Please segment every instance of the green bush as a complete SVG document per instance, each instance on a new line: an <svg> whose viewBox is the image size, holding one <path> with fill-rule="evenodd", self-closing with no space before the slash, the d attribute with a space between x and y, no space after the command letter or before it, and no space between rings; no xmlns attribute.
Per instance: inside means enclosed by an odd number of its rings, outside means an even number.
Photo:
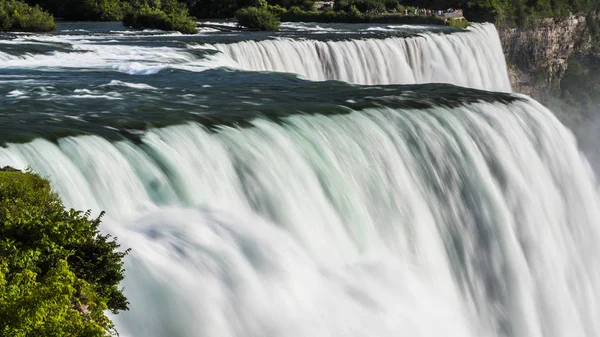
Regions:
<svg viewBox="0 0 600 337"><path fill-rule="evenodd" d="M63 0L59 1L53 0L24 0L30 4L40 6L54 15L55 17L67 20L88 21L120 21L124 15L131 8L129 0ZM139 0L131 0L131 3L135 3Z"/></svg>
<svg viewBox="0 0 600 337"><path fill-rule="evenodd" d="M469 25L468 21L464 18L449 18L447 22L446 23L448 26L456 28L466 29Z"/></svg>
<svg viewBox="0 0 600 337"><path fill-rule="evenodd" d="M347 12L347 16L351 18L360 19L362 15L362 14L355 5L351 5L348 10Z"/></svg>
<svg viewBox="0 0 600 337"><path fill-rule="evenodd" d="M357 9L362 12L375 11L384 11L386 10L385 1L383 0L352 0L349 2L351 6L352 5L356 6Z"/></svg>
<svg viewBox="0 0 600 337"><path fill-rule="evenodd" d="M268 10L278 17L280 17L287 12L287 10L279 5L268 5L266 6L267 10Z"/></svg>
<svg viewBox="0 0 600 337"><path fill-rule="evenodd" d="M56 29L53 16L50 14L44 11L38 6L32 7L23 2L14 0L0 0L0 31L15 31L38 32L42 32L51 31Z"/></svg>
<svg viewBox="0 0 600 337"><path fill-rule="evenodd" d="M549 17L560 18L565 18L571 13L584 15L597 12L600 8L600 0L537 0L533 1L527 0L469 0L447 1L441 0L440 3L445 5L451 4L449 7L460 8L464 9L464 14L469 21L476 22L487 21L511 26L530 27L535 24L536 20ZM447 8L446 5L439 8Z"/></svg>
<svg viewBox="0 0 600 337"><path fill-rule="evenodd" d="M77 10L78 14L77 17L79 20L100 21L121 21L126 13L130 11L130 3L119 0L85 0L81 2L81 8Z"/></svg>
<svg viewBox="0 0 600 337"><path fill-rule="evenodd" d="M120 310L127 310L128 302L118 286L124 276L123 259L128 251L120 252L118 243L108 235L102 235L99 231L101 216L95 219L89 219L89 214L73 210L66 210L57 195L52 192L48 182L33 173L26 173L0 168L0 335L17 337L36 336L71 336L102 337L115 332L112 322L105 316L104 309L116 313Z"/></svg>
<svg viewBox="0 0 600 337"><path fill-rule="evenodd" d="M178 31L185 34L193 34L198 32L195 19L189 15L186 5L175 0L168 0L161 3L154 4L162 7L153 7L147 3L139 4L123 17L123 24L134 28L147 29L158 29L172 31Z"/></svg>
<svg viewBox="0 0 600 337"><path fill-rule="evenodd" d="M278 31L280 27L280 20L274 13L270 11L266 8L248 7L238 11L235 16L238 21L238 25L244 27L256 30L267 31Z"/></svg>

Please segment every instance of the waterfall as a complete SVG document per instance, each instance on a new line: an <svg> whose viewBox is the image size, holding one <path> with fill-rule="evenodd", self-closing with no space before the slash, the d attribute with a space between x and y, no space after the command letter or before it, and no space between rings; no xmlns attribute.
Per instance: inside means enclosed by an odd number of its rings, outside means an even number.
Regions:
<svg viewBox="0 0 600 337"><path fill-rule="evenodd" d="M465 32L446 33L421 31L415 37L359 38L320 41L316 39L280 38L224 43L200 43L202 36L198 37L197 43L189 43L185 48L173 46L150 47L131 43L122 45L106 45L101 43L103 36L73 36L65 37L47 36L21 37L9 41L11 46L16 44L21 46L22 53L0 51L0 61L4 69L31 69L51 71L58 69L65 71L76 69L101 69L136 75L152 75L172 69L197 72L218 68L229 68L256 71L270 71L294 73L316 81L339 80L357 84L399 84L448 83L466 87L488 90L510 92L511 87L497 30L493 24L474 24ZM203 53L208 50L218 54ZM6 45L0 39L0 46Z"/></svg>
<svg viewBox="0 0 600 337"><path fill-rule="evenodd" d="M112 142L93 135L63 138L54 143L40 139L24 144L9 144L0 150L0 165L27 166L49 178L68 206L107 210L106 229L119 237L123 246L134 248L127 261L125 287L132 309L114 318L123 336L452 336L569 337L600 335L600 302L599 201L592 172L578 150L573 137L546 108L530 99L522 97L513 103L477 103L451 108L406 109L372 108L341 115L294 115L277 122L257 118L247 128L223 127L213 132L196 123L148 130L137 144L127 141Z"/></svg>
<svg viewBox="0 0 600 337"><path fill-rule="evenodd" d="M250 41L228 44L218 44L213 46L233 59L235 66L245 70L289 72L299 74L311 80L339 80L357 84L395 84L448 83L471 88L510 92L511 88L501 44L495 26L490 24L472 25L468 32L451 34L429 33L422 33L412 38L390 37L383 39L357 39L338 41L301 40L284 38L258 41Z"/></svg>

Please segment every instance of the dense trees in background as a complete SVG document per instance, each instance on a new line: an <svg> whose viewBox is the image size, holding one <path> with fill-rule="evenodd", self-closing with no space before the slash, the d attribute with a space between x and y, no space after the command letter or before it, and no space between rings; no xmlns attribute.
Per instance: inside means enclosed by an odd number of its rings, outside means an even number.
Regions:
<svg viewBox="0 0 600 337"><path fill-rule="evenodd" d="M524 26L539 18L550 17L564 17L571 13L587 14L595 12L600 9L600 0L337 0L334 10L338 12L343 11L347 12L354 5L360 12L393 10L399 8L414 7L435 9L462 8L467 19L474 22L487 21L517 26ZM165 22L167 17L183 16L185 21L187 17L206 18L227 18L234 17L236 12L240 9L248 7L261 7L261 0L64 0L60 1L52 0L25 0L32 6L38 5L58 18L69 20L81 20L104 21L122 20L125 15L134 11L141 11L153 17L158 22ZM315 0L267 0L268 4L286 9L297 8L306 11L312 9ZM187 8L187 12L182 11L175 3L179 3ZM168 11L175 6L177 11ZM6 2L10 0L0 0Z"/></svg>
<svg viewBox="0 0 600 337"><path fill-rule="evenodd" d="M55 24L52 15L45 11L44 11L38 6L33 7L23 2L14 0L0 0L0 31L22 31L41 32L55 30Z"/></svg>
<svg viewBox="0 0 600 337"><path fill-rule="evenodd" d="M532 19L546 18L549 17L562 18L566 17L571 13L576 13L585 15L589 13L596 12L600 7L600 0L479 0L475 1L459 0L457 4L465 9L465 15L472 21L489 21L499 23L506 23L518 26L525 26L531 23Z"/></svg>
<svg viewBox="0 0 600 337"><path fill-rule="evenodd" d="M129 2L118 0L64 0L60 1L52 0L25 0L32 5L38 5L50 12L57 18L68 20L95 21L116 21L121 20L124 14L129 8Z"/></svg>
<svg viewBox="0 0 600 337"><path fill-rule="evenodd" d="M114 313L128 308L128 302L118 286L124 276L123 259L127 252L120 251L117 242L108 235L102 235L98 229L101 218L90 219L89 214L65 209L58 196L51 191L49 183L37 175L5 168L0 170L0 336L22 337L31 336L57 337L68 336L103 337L115 333L112 323L103 310L110 310Z"/></svg>
<svg viewBox="0 0 600 337"><path fill-rule="evenodd" d="M248 27L259 30L268 31L275 31L279 30L280 20L278 16L272 11L271 11L266 7L247 7L237 11L235 15L239 25L244 27Z"/></svg>
<svg viewBox="0 0 600 337"><path fill-rule="evenodd" d="M130 5L132 9L125 13L122 19L125 25L136 28L145 28L158 29L172 31L179 31L183 33L190 34L197 32L196 22L194 18L189 15L188 7L183 3L173 0L138 1Z"/></svg>

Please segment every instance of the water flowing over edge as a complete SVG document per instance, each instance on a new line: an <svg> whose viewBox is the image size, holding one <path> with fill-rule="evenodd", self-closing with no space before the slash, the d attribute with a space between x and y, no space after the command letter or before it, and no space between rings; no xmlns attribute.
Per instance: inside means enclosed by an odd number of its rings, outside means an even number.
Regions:
<svg viewBox="0 0 600 337"><path fill-rule="evenodd" d="M49 178L68 206L108 210L107 228L134 250L127 262L126 294L132 302L132 310L117 317L118 328L127 336L386 336L402 334L413 336L598 336L600 257L596 247L600 234L596 224L600 213L594 178L569 132L544 107L531 100L510 103L477 103L452 109L440 107L418 110L379 108L332 116L291 116L278 123L256 118L251 129L225 127L214 133L195 123L148 131L138 145L126 141L112 142L96 136L65 137L54 144L41 139L0 149L0 165L29 166Z"/></svg>
<svg viewBox="0 0 600 337"><path fill-rule="evenodd" d="M395 84L448 83L471 88L510 92L511 88L505 61L497 30L493 24L476 24L471 27L468 33L442 34L422 34L418 37L406 38L392 37L384 39L364 39L344 41L325 41L285 39L241 42L233 44L216 44L217 49L230 56L238 67L244 70L290 72L299 74L311 80L339 80L357 84Z"/></svg>
<svg viewBox="0 0 600 337"><path fill-rule="evenodd" d="M171 69L198 72L222 67L242 70L287 72L298 74L310 80L339 80L357 84L398 84L447 83L473 88L507 92L511 91L506 65L497 31L492 24L474 24L468 31L448 34L423 32L414 37L362 38L323 41L308 39L279 38L231 43L204 43L207 37L198 36L194 43L189 43L184 47L167 45L150 47L142 46L120 45L114 36L104 43L102 36L70 35L47 36L43 35L26 36L0 42L2 46L13 48L17 45L27 49L26 53L0 51L0 59L4 69L33 69L47 71L58 71L86 69L97 69L114 71L135 75L151 75Z"/></svg>

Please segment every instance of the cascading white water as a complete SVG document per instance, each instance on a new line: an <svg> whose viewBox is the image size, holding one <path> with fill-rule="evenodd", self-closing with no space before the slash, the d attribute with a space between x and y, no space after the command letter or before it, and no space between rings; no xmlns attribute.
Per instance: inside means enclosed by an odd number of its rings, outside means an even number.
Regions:
<svg viewBox="0 0 600 337"><path fill-rule="evenodd" d="M236 61L237 66L245 70L289 72L300 74L312 80L339 80L359 84L404 84L427 83L449 83L462 86L481 89L510 92L511 87L500 41L495 26L490 24L472 25L467 33L444 34L424 33L417 37L411 38L392 37L384 39L369 39L325 42L313 40L281 39L257 41L249 41L232 44L220 44L215 47Z"/></svg>
<svg viewBox="0 0 600 337"><path fill-rule="evenodd" d="M593 177L572 136L543 106L527 98L510 104L479 103L452 109L440 107L421 110L372 109L335 116L291 116L279 124L258 118L250 129L224 128L213 134L195 123L148 131L138 146L125 140L112 143L95 136L64 137L55 145L44 140L0 148L0 165L27 166L48 177L69 206L107 210L106 229L117 235L124 246L134 248L127 261L126 294L131 302L131 311L117 316L117 326L124 336L468 336L555 337L600 336L600 254L598 250L600 207Z"/></svg>
<svg viewBox="0 0 600 337"><path fill-rule="evenodd" d="M166 69L179 69L195 72L199 72L220 67L225 67L256 71L272 71L297 73L311 80L339 80L357 84L391 84L448 83L466 87L497 91L511 92L511 87L498 33L492 24L475 24L466 32L448 34L421 32L418 36L409 38L393 37L382 39L356 39L341 41L329 41L286 39L278 39L239 42L227 44L191 44L188 48L132 46L128 45L103 45L99 40L84 36L59 37L51 36L24 37L10 42L25 44L35 43L56 44L68 43L72 50L48 53L13 55L0 51L0 61L4 68L28 68L53 70L64 68L80 68L107 69L125 73L141 75L155 74ZM198 48L218 50L219 54L199 57L190 51Z"/></svg>

